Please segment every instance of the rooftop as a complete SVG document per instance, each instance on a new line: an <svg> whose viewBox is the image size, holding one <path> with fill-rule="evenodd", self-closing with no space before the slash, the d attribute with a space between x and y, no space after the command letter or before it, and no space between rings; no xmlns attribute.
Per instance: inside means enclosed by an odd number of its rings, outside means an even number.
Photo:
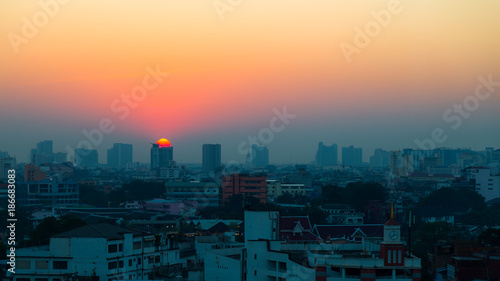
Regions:
<svg viewBox="0 0 500 281"><path fill-rule="evenodd" d="M52 236L52 238L72 238L77 237L84 238L82 237L93 238L97 238L116 239L123 238L123 235L127 233L131 233L135 236L139 236L144 235L143 233L138 231L122 228L106 223L100 223L98 224L91 224L87 225Z"/></svg>

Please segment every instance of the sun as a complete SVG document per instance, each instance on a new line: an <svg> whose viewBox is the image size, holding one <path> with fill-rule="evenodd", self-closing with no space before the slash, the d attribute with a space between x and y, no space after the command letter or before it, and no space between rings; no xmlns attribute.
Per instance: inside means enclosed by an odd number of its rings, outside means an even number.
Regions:
<svg viewBox="0 0 500 281"><path fill-rule="evenodd" d="M157 144L158 144L160 148L167 147L171 147L171 145L170 141L164 138L159 139L156 143Z"/></svg>

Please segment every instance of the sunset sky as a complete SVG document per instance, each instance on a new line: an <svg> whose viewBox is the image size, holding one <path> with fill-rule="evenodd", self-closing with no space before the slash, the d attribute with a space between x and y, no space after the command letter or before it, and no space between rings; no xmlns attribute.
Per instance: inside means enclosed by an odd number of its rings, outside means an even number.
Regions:
<svg viewBox="0 0 500 281"><path fill-rule="evenodd" d="M45 139L54 139L54 150L65 152L67 146L74 148L85 137L81 131L98 129L103 117L112 120L115 130L104 135L102 143L97 146L100 163L106 163L106 151L115 141L134 144L134 160L148 163L150 144L161 138L169 138L174 148L174 159L180 162L201 162L202 143L221 143L223 161L244 161L245 156L238 152L238 145L268 126L276 108L297 116L268 143L271 163L304 163L312 161L319 141L330 144L362 146L365 161L376 147L391 150L417 147L414 141L431 137L432 129L442 128L449 138L439 146L474 148L480 150L490 146L500 149L500 83L489 98L479 101L479 107L456 129L442 118L444 113L474 94L481 76L500 82L500 1L442 0L377 0L363 1L339 0L244 0L221 15L215 8L213 0L184 1L176 0L63 0L39 0L49 4L49 17L37 0L2 0L0 6L0 148L18 158L18 163L27 161L30 148ZM142 84L148 68L170 73L124 118L111 105ZM373 14L387 9L391 5L398 5L400 13L391 15L390 21L361 48L347 60L340 46L343 42L355 46L356 27L362 30L374 20ZM235 1L219 0L226 5Z"/></svg>

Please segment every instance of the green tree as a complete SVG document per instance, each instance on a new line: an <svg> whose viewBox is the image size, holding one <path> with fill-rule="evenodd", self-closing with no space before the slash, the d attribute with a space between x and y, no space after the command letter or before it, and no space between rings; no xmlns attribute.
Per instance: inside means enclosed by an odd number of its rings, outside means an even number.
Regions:
<svg viewBox="0 0 500 281"><path fill-rule="evenodd" d="M478 236L478 240L483 246L494 247L499 247L500 245L500 229L497 229L489 228L484 231Z"/></svg>
<svg viewBox="0 0 500 281"><path fill-rule="evenodd" d="M158 198L161 198L165 192L165 182L147 182L139 180L135 180L131 182L124 184L121 189L114 190L109 193L109 201L111 202L111 206L115 207L126 201L143 200Z"/></svg>
<svg viewBox="0 0 500 281"><path fill-rule="evenodd" d="M97 207L107 207L109 199L107 194L103 192L99 191L94 187L89 185L81 185L80 188L80 201L82 204L86 204L91 205Z"/></svg>
<svg viewBox="0 0 500 281"><path fill-rule="evenodd" d="M35 246L44 245L48 244L51 236L63 232L85 225L87 224L82 220L73 216L67 216L63 216L59 219L52 217L48 217L42 220L38 226L30 234L30 244Z"/></svg>
<svg viewBox="0 0 500 281"><path fill-rule="evenodd" d="M466 225L487 226L491 226L500 224L500 211L496 208L492 206L488 206L490 207L483 208L479 210L472 209L464 215L461 222Z"/></svg>
<svg viewBox="0 0 500 281"><path fill-rule="evenodd" d="M347 202L346 194L345 189L337 186L327 185L322 187L322 196L320 200L321 204L346 204Z"/></svg>
<svg viewBox="0 0 500 281"><path fill-rule="evenodd" d="M427 268L429 263L428 262L428 255L427 253L433 249L433 244L435 244L442 240L447 241L454 240L460 237L460 233L457 227L451 225L445 222L439 222L437 223L424 223L418 224L413 232L412 241L412 251L417 257L421 258L422 270L422 280L432 280L431 276L429 276Z"/></svg>
<svg viewBox="0 0 500 281"><path fill-rule="evenodd" d="M350 183L346 186L345 193L345 198L347 199L347 203L354 207L357 211L363 211L363 208L368 205L370 200L379 200L386 201L386 194L385 189L380 183L368 182L356 182L354 183Z"/></svg>
<svg viewBox="0 0 500 281"><path fill-rule="evenodd" d="M17 243L18 241L22 247L25 241L24 240L31 232L33 229L33 225L31 213L31 210L20 206L17 206L15 214L15 218L17 219L16 226L16 235ZM0 210L0 215L1 225L2 229L6 229L8 223L7 219L10 218L8 210L4 209L5 210Z"/></svg>
<svg viewBox="0 0 500 281"><path fill-rule="evenodd" d="M484 197L472 190L464 188L457 189L451 188L442 188L435 191L426 197L422 198L417 205L418 206L426 207L431 206L440 206L452 212L466 212L470 210L480 210L486 208Z"/></svg>
<svg viewBox="0 0 500 281"><path fill-rule="evenodd" d="M279 196L276 200L277 203L290 204L296 204L303 205L308 203L308 199L306 196L299 194L284 193L283 195Z"/></svg>

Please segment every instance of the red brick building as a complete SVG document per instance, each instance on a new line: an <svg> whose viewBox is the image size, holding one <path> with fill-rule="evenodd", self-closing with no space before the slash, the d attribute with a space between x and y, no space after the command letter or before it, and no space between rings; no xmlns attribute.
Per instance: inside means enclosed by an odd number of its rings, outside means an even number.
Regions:
<svg viewBox="0 0 500 281"><path fill-rule="evenodd" d="M30 164L26 164L24 167L24 181L41 181L48 178L46 173L41 171L40 167Z"/></svg>
<svg viewBox="0 0 500 281"><path fill-rule="evenodd" d="M259 199L260 203L267 203L267 177L264 175L260 176L254 176L242 174L234 174L230 176L224 176L222 184L222 198L223 204L228 201L231 196L239 194L242 194L246 196L253 196Z"/></svg>

